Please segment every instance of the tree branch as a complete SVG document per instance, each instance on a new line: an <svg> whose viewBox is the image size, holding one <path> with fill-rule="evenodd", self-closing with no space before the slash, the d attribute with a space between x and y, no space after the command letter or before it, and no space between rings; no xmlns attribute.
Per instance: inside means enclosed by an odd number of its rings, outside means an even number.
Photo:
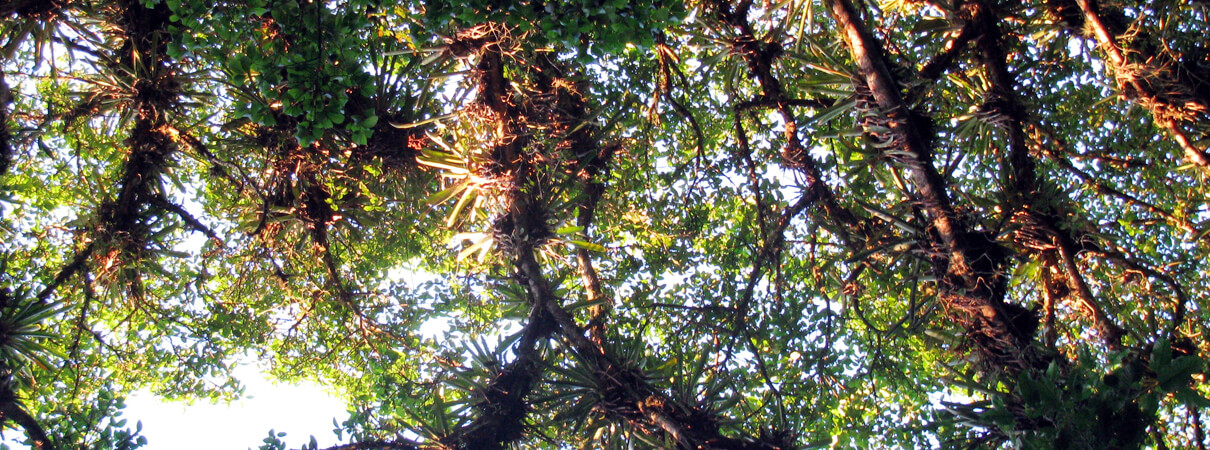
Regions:
<svg viewBox="0 0 1210 450"><path fill-rule="evenodd" d="M1104 310L1095 300L1077 265L1071 243L1065 237L1056 234L1054 238L1055 244L1058 249L1064 269L1068 275L1069 283L1076 292L1081 306L1088 313L1107 348L1113 351L1117 351L1123 349L1121 340L1124 333L1123 329L1111 320Z"/></svg>
<svg viewBox="0 0 1210 450"><path fill-rule="evenodd" d="M826 0L826 5L841 31L846 45L859 68L861 79L881 114L879 126L890 130L888 137L897 152L887 155L905 166L930 223L940 242L933 244L945 257L934 262L936 270L945 275L940 283L940 299L951 318L963 325L972 335L986 362L1019 371L1031 364L1030 336L1013 324L1011 308L1004 303L1004 274L1001 268L1007 258L990 238L968 229L958 221L947 192L946 182L933 165L931 137L922 133L930 128L923 118L912 113L903 99L898 81L893 77L882 45L863 24L853 4L847 0Z"/></svg>
<svg viewBox="0 0 1210 450"><path fill-rule="evenodd" d="M380 440L372 441L365 441L328 447L322 450L420 450L423 448L417 444L406 440L401 439L393 441L384 441Z"/></svg>
<svg viewBox="0 0 1210 450"><path fill-rule="evenodd" d="M806 197L810 203L817 203L823 207L822 222L832 224L831 231L835 232L846 245L853 246L849 231L857 229L857 221L851 212L841 206L831 188L826 184L818 163L814 160L798 135L798 120L791 107L798 106L825 107L831 102L824 100L804 100L787 98L780 82L772 73L772 64L782 53L781 45L775 42L765 43L758 41L747 15L751 2L741 2L733 7L725 1L719 0L715 6L721 21L739 31L739 35L730 43L746 61L751 75L758 80L762 95L754 100L737 104L734 108L734 124L740 151L751 158L747 135L743 128L740 112L755 105L776 107L783 120L785 145L781 152L781 165L802 174L806 182Z"/></svg>
<svg viewBox="0 0 1210 450"><path fill-rule="evenodd" d="M23 428L32 443L34 449L41 450L54 450L57 448L49 438L44 430L39 423L22 408L13 398L14 394L6 385L0 393L0 425L6 420L11 420Z"/></svg>
<svg viewBox="0 0 1210 450"><path fill-rule="evenodd" d="M927 63L922 67L918 73L918 77L925 80L936 81L947 71L952 67L958 55L965 51L968 43L975 37L977 32L974 22L967 22L962 28L957 36L946 42L941 53L937 54Z"/></svg>
<svg viewBox="0 0 1210 450"><path fill-rule="evenodd" d="M744 112L756 108L776 108L783 104L796 107L805 107L819 109L828 108L835 104L834 100L825 98L811 99L779 99L763 97L759 97L754 99L738 102L735 107L735 111Z"/></svg>
<svg viewBox="0 0 1210 450"><path fill-rule="evenodd" d="M1102 19L1098 6L1090 0L1075 0L1081 11L1087 27L1108 58L1107 64L1112 70L1120 92L1124 97L1137 101L1152 113L1153 119L1160 128L1167 130L1177 144L1184 152L1186 161L1204 167L1210 166L1210 159L1204 150L1196 147L1179 124L1195 116L1203 116L1210 111L1210 106L1194 96L1186 95L1177 101L1168 94L1161 94L1165 89L1178 95L1189 91L1176 80L1172 80L1167 69L1155 67L1149 62L1143 63L1141 67L1134 66L1116 41L1116 37L1108 28ZM1152 75L1145 74L1148 69Z"/></svg>
<svg viewBox="0 0 1210 450"><path fill-rule="evenodd" d="M0 72L0 178L3 178L7 173L12 161L13 153L14 153L10 143L11 134L8 129L8 106L12 99L11 91L5 81L3 72Z"/></svg>
<svg viewBox="0 0 1210 450"><path fill-rule="evenodd" d="M46 286L37 294L36 298L41 302L48 300L55 290L70 278L83 269L86 262L94 250L96 245L94 241L86 245L85 248L77 252L70 263L63 267L56 275L52 282Z"/></svg>
<svg viewBox="0 0 1210 450"><path fill-rule="evenodd" d="M672 87L673 83L671 73L675 71L681 81L684 88L689 88L688 83L684 75L673 62L677 60L671 48L666 44L664 35L660 33L657 37L657 43L656 50L660 65L661 81L657 89L657 96L656 101L658 101L658 92L662 91L677 112L688 121L696 138L697 150L695 156L696 163L699 167L705 152L705 137L701 126L692 112L673 96Z"/></svg>
<svg viewBox="0 0 1210 450"><path fill-rule="evenodd" d="M1172 322L1167 331L1168 336L1178 336L1178 329L1185 321L1188 305L1190 300L1183 287L1171 276L1130 258L1120 249L1114 249L1094 248L1087 251L1136 271L1148 277L1156 279L1169 286L1176 298Z"/></svg>
<svg viewBox="0 0 1210 450"><path fill-rule="evenodd" d="M196 231L201 232L212 241L221 246L223 242L213 230L203 224L182 207L173 203L161 194L155 197L153 203L160 208L176 214L179 218Z"/></svg>
<svg viewBox="0 0 1210 450"><path fill-rule="evenodd" d="M1107 195L1117 199L1127 204L1154 214L1164 219L1170 224L1184 231L1194 238L1202 234L1192 222L1178 217L1173 213L1135 196L1115 188L1085 172L1063 157L1062 153L1071 153L1065 141L1061 138L1039 124L1033 124L1032 129L1040 137L1034 140L1040 142L1037 146L1040 151L1049 156L1052 161L1098 193L1102 195ZM1058 149L1041 144L1041 137L1048 138Z"/></svg>

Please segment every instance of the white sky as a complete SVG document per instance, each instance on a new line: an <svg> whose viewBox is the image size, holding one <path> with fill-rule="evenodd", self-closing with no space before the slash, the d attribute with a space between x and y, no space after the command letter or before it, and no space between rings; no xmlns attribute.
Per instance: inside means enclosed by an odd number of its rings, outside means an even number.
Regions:
<svg viewBox="0 0 1210 450"><path fill-rule="evenodd" d="M136 393L127 399L127 407L123 416L132 424L137 420L142 420L143 430L141 434L148 438L146 449L235 449L256 448L268 434L269 428L288 434L282 438L293 449L308 443L313 434L322 448L337 444L332 421L342 422L348 418L345 404L314 383L292 384L276 384L265 379L255 366L243 366L235 370L235 375L247 385L245 398L226 404L165 402L146 392Z"/></svg>
<svg viewBox="0 0 1210 450"><path fill-rule="evenodd" d="M270 428L288 434L281 438L290 448L295 449L307 444L313 434L322 449L338 444L334 434L332 421L342 422L348 418L344 403L313 383L291 384L276 384L267 380L257 367L248 365L236 369L235 374L247 386L245 398L228 404L165 402L146 392L138 392L128 397L122 418L128 419L127 426L133 430L137 421L142 421L142 435L148 438L148 445L142 449L158 450L229 449L255 449L262 444ZM23 429L6 429L4 443L15 449L27 448L14 443L25 439Z"/></svg>

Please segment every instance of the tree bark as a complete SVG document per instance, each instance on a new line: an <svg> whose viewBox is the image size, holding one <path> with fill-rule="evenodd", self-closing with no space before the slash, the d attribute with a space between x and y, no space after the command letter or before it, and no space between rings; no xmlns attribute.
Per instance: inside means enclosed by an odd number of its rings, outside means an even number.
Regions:
<svg viewBox="0 0 1210 450"><path fill-rule="evenodd" d="M23 428L32 443L34 449L41 450L54 450L57 448L49 438L44 430L38 422L31 416L14 400L0 400L0 425L6 420L11 420ZM5 398L11 398L14 393L5 386L4 391L0 395Z"/></svg>
<svg viewBox="0 0 1210 450"><path fill-rule="evenodd" d="M853 4L847 0L827 0L826 5L840 29L843 39L859 69L860 83L867 87L891 135L884 138L893 140L895 153L886 155L907 168L913 186L939 242L933 247L944 256L934 263L938 273L942 275L940 299L951 318L967 329L986 362L1015 372L1032 364L1033 356L1030 347L1032 330L1025 330L1013 320L1021 313L1020 308L1005 304L1002 266L1008 258L989 237L974 232L959 222L948 195L946 182L933 165L931 136L923 135L932 128L909 109L901 94L899 82L893 76L882 45L863 24Z"/></svg>

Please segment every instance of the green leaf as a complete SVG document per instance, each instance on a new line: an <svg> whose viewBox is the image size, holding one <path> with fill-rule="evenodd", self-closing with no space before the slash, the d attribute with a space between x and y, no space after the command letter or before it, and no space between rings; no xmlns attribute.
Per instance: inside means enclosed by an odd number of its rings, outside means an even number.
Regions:
<svg viewBox="0 0 1210 450"><path fill-rule="evenodd" d="M589 242L578 240L568 240L568 243L572 244L572 245L589 251L603 253L607 251L607 248L601 245Z"/></svg>
<svg viewBox="0 0 1210 450"><path fill-rule="evenodd" d="M438 205L446 202L467 190L471 186L472 180L468 178L466 178L435 194L425 199L425 203L432 205Z"/></svg>

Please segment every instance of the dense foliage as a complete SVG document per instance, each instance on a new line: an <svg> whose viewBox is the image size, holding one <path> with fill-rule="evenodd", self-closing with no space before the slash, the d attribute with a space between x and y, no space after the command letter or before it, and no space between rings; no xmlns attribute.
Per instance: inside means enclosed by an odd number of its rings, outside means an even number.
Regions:
<svg viewBox="0 0 1210 450"><path fill-rule="evenodd" d="M318 379L349 400L351 417L335 431L353 448L909 448L914 447L1205 448L1207 295L1210 215L1205 189L1210 171L1210 6L1203 1L751 0L345 1L5 0L0 11L0 423L36 448L138 448L148 442L120 416L124 394L143 388L169 398L234 399L242 390L230 370L240 361L261 360L281 379ZM272 435L263 448L288 446Z"/></svg>

